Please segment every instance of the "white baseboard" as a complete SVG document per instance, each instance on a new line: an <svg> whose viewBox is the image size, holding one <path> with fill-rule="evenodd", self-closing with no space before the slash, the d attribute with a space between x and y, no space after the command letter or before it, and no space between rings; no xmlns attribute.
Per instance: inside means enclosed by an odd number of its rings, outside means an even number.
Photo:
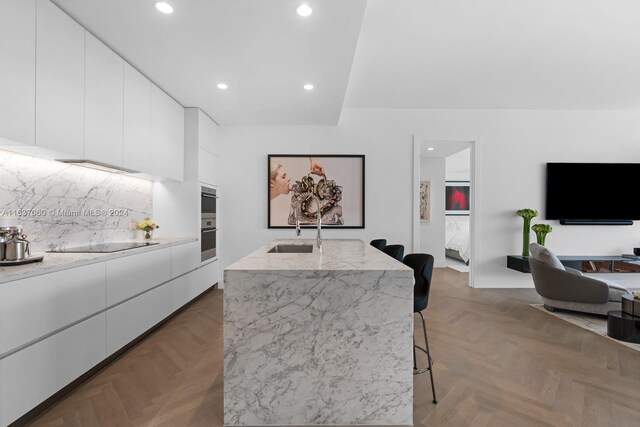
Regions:
<svg viewBox="0 0 640 427"><path fill-rule="evenodd" d="M434 260L434 268L446 268L446 260Z"/></svg>

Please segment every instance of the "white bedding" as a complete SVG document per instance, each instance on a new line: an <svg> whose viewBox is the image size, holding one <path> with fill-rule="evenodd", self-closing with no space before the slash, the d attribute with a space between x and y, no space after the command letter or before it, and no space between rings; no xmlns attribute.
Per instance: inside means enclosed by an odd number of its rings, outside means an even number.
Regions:
<svg viewBox="0 0 640 427"><path fill-rule="evenodd" d="M457 251L464 262L468 262L470 257L469 232L468 221L446 221L445 238L445 248Z"/></svg>

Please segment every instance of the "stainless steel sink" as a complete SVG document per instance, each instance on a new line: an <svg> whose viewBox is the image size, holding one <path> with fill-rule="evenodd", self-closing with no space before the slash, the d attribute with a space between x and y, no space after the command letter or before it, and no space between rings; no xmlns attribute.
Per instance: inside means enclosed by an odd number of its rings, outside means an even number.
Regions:
<svg viewBox="0 0 640 427"><path fill-rule="evenodd" d="M277 244L267 252L269 253L313 253L313 245L305 244Z"/></svg>

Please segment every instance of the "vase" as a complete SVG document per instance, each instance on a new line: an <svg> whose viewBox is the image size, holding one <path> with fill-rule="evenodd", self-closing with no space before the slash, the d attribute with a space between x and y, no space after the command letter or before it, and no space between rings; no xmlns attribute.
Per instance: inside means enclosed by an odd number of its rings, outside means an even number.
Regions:
<svg viewBox="0 0 640 427"><path fill-rule="evenodd" d="M523 218L524 222L523 229L523 245L522 256L524 257L528 257L529 255L530 224L531 220L530 218Z"/></svg>
<svg viewBox="0 0 640 427"><path fill-rule="evenodd" d="M144 233L143 237L144 241L151 241L153 237L153 231L145 231L142 233Z"/></svg>

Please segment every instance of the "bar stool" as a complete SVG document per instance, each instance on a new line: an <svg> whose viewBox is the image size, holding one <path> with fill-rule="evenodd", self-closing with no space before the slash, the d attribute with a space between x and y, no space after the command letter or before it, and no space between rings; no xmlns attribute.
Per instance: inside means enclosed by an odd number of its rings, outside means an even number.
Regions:
<svg viewBox="0 0 640 427"><path fill-rule="evenodd" d="M418 313L422 321L425 343L425 348L419 346L415 344L415 333L414 336L414 376L429 371L433 398L433 403L437 403L432 368L432 359L430 353L428 342L426 325L422 310L426 309L428 305L431 282L434 264L434 257L429 254L417 254L408 254L403 260L404 264L413 269L415 281L414 288L414 314ZM417 369L416 356L416 349L420 350L427 355L428 367L421 369Z"/></svg>
<svg viewBox="0 0 640 427"><path fill-rule="evenodd" d="M404 246L395 244L396 245L390 245L386 246L383 250L383 252L401 262L403 261L404 250Z"/></svg>
<svg viewBox="0 0 640 427"><path fill-rule="evenodd" d="M375 239L370 242L370 245L381 251L383 251L386 246L387 240L385 239Z"/></svg>

